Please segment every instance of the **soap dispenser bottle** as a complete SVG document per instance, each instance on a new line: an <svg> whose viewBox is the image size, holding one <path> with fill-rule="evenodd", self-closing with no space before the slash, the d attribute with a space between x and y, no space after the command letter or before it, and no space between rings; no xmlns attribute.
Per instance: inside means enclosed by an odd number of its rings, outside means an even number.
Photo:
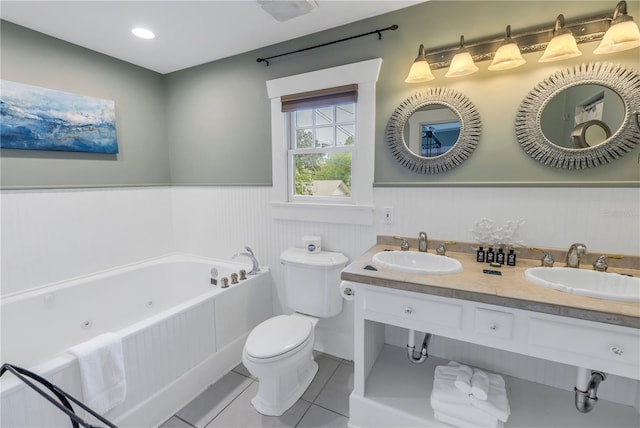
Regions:
<svg viewBox="0 0 640 428"><path fill-rule="evenodd" d="M502 248L500 248L499 247L498 252L496 255L496 262L502 265L503 264L505 263L505 255Z"/></svg>
<svg viewBox="0 0 640 428"><path fill-rule="evenodd" d="M507 257L507 265L510 266L516 266L516 254L515 254L513 249L510 249L508 254Z"/></svg>
<svg viewBox="0 0 640 428"><path fill-rule="evenodd" d="M489 247L489 248L486 254L486 262L489 263L495 262L495 253L492 247Z"/></svg>
<svg viewBox="0 0 640 428"><path fill-rule="evenodd" d="M481 245L477 251L477 253L476 258L477 262L481 262L481 263L485 261L485 252L483 247Z"/></svg>

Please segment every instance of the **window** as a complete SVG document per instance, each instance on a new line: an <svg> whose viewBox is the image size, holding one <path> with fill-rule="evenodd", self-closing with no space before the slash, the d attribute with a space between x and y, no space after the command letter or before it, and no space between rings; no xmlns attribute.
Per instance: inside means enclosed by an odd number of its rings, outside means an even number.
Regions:
<svg viewBox="0 0 640 428"><path fill-rule="evenodd" d="M375 121L375 88L382 60L380 58L267 81L267 89L271 104L272 160L273 186L272 213L275 219L297 220L366 225L373 225L373 184Z"/></svg>
<svg viewBox="0 0 640 428"><path fill-rule="evenodd" d="M325 91L316 91L310 94L298 94L282 98L283 110L288 113L287 119L288 129L288 160L287 165L288 201L299 201L350 202L352 197L352 162L356 140L356 111L357 85L349 85L344 87L329 89Z"/></svg>

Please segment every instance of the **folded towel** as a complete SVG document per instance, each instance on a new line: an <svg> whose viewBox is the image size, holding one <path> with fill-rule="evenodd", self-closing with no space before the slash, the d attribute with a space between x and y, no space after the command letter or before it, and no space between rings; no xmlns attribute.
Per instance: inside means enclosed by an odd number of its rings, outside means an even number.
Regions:
<svg viewBox="0 0 640 428"><path fill-rule="evenodd" d="M451 363L446 366L436 366L434 374L434 381L433 394L439 399L445 401L469 404L468 393L465 393L456 387L455 381L460 374L461 374L460 365L454 366ZM467 367L469 372L471 372L471 368Z"/></svg>
<svg viewBox="0 0 640 428"><path fill-rule="evenodd" d="M99 414L103 414L122 403L126 396L126 381L121 338L114 333L107 333L70 348L69 352L77 357L80 370L84 404Z"/></svg>
<svg viewBox="0 0 640 428"><path fill-rule="evenodd" d="M488 374L481 370L474 369L471 378L471 384L470 391L473 396L481 400L486 400L489 387L489 379Z"/></svg>
<svg viewBox="0 0 640 428"><path fill-rule="evenodd" d="M461 428L481 428L476 422L464 420L452 415L435 411L434 410L434 415L435 419L445 423L451 425ZM504 424L500 421L497 421L495 425L486 426L488 428L503 428Z"/></svg>
<svg viewBox="0 0 640 428"><path fill-rule="evenodd" d="M460 365L458 368L458 374L454 382L455 386L461 391L466 394L471 394L471 386L472 388L471 382L473 371L469 366L464 365Z"/></svg>
<svg viewBox="0 0 640 428"><path fill-rule="evenodd" d="M432 398L441 402L452 404L459 404L470 405L470 400L469 395L462 392L453 384L452 380L438 379L434 379L434 384L431 396Z"/></svg>
<svg viewBox="0 0 640 428"><path fill-rule="evenodd" d="M441 416L450 417L454 418L461 422L458 426L481 428L494 428L498 426L500 422L497 418L469 404L458 404L443 402L433 398L431 400L431 405L434 410L434 415L437 419L436 413Z"/></svg>
<svg viewBox="0 0 640 428"><path fill-rule="evenodd" d="M506 391L504 379L499 375L488 373L489 381L488 397L487 400L481 400L471 394L470 401L472 405L485 412L494 416L505 423L510 415L510 407Z"/></svg>

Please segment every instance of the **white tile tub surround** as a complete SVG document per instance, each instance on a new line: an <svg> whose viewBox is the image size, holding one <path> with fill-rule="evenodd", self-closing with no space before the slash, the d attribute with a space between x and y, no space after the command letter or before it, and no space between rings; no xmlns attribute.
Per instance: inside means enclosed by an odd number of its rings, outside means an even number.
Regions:
<svg viewBox="0 0 640 428"><path fill-rule="evenodd" d="M210 269L215 266L223 277L248 265L218 260L179 255L172 255L35 291L14 296L3 301L2 319L3 339L2 360L32 369L77 398L82 399L77 360L65 351L70 346L109 331L122 336L127 386L127 396L124 402L104 415L118 426L156 426L239 363L246 336L258 324L271 316L271 278L269 270L224 289L210 285ZM68 426L69 421L60 411L10 376L1 379L2 426L49 427Z"/></svg>

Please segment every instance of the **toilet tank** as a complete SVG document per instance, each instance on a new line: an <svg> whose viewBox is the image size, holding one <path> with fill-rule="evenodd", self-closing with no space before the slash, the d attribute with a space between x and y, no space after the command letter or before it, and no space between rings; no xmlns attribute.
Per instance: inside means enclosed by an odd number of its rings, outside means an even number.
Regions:
<svg viewBox="0 0 640 428"><path fill-rule="evenodd" d="M348 262L347 257L340 253L323 251L316 253L310 253L304 248L291 248L284 251L280 256L284 269L285 301L287 307L297 312L319 317L332 317L338 315L342 310L343 301L339 289L341 272Z"/></svg>

